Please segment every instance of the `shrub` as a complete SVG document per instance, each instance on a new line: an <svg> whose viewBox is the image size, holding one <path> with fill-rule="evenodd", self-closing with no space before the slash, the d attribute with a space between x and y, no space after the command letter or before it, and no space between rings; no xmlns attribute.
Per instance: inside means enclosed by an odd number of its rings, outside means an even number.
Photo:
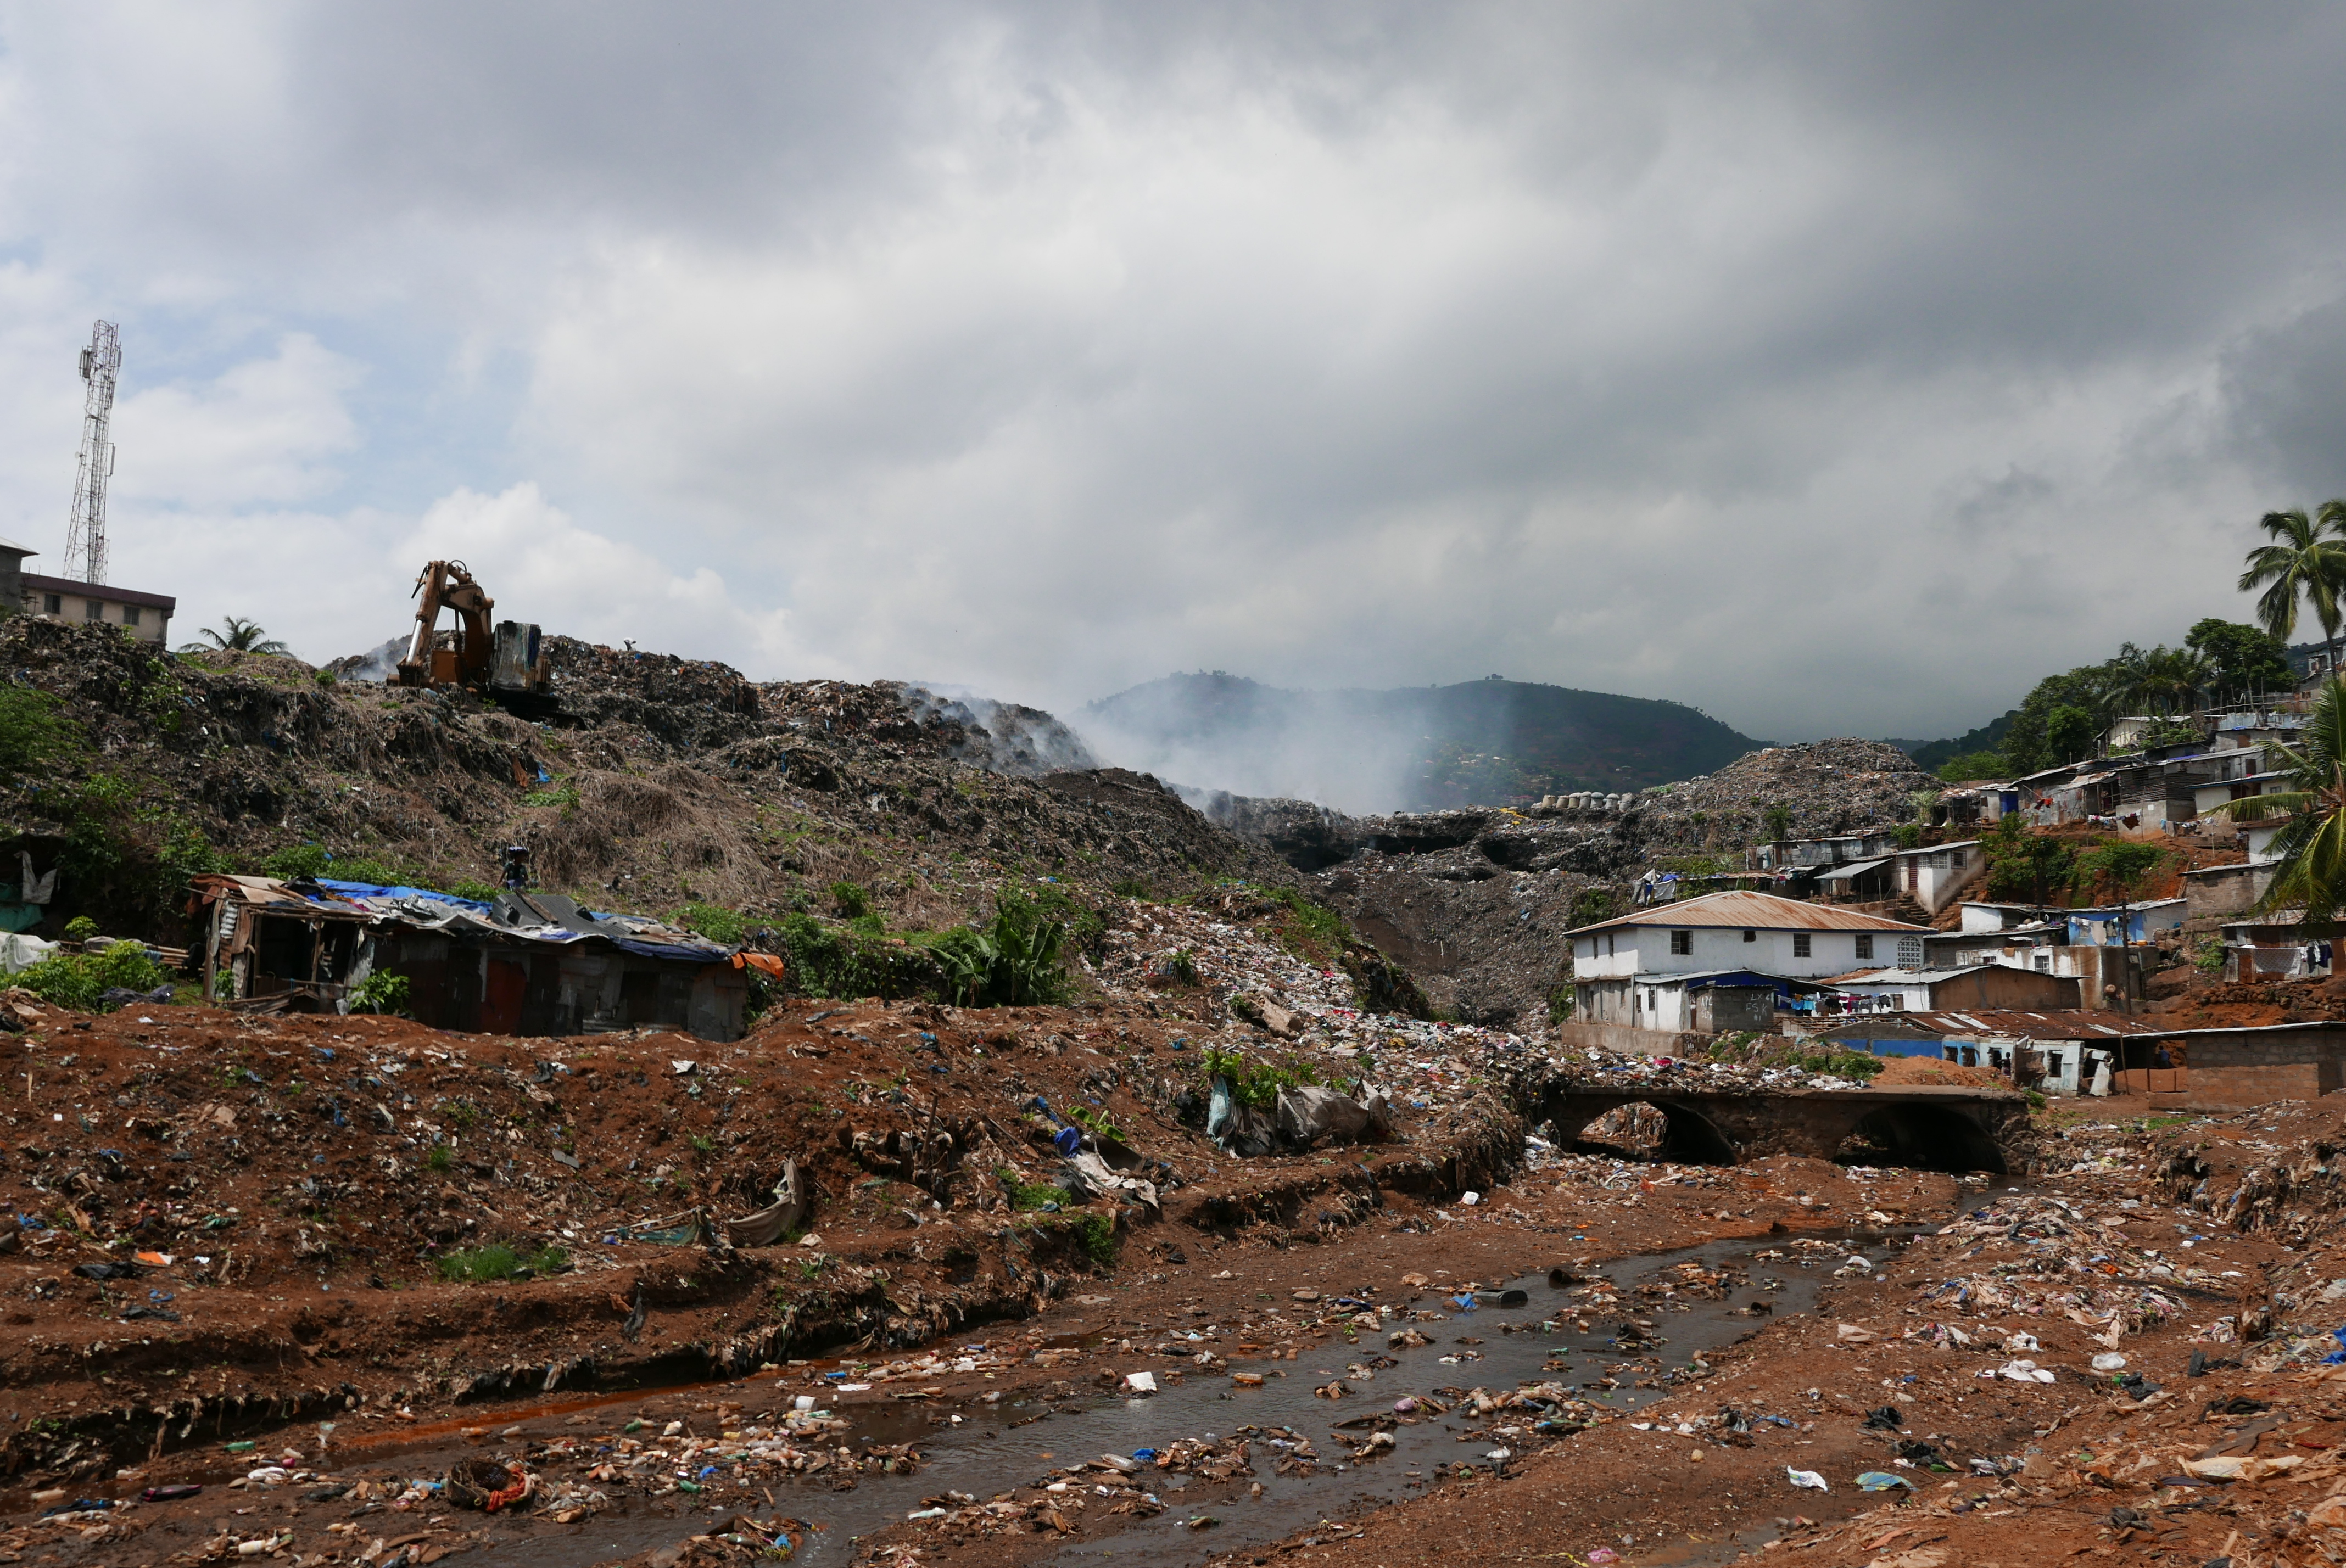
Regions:
<svg viewBox="0 0 2346 1568"><path fill-rule="evenodd" d="M1598 923L1613 918L1621 912L1618 895L1612 887L1593 883L1581 889L1576 895L1567 920L1569 927L1575 929Z"/></svg>
<svg viewBox="0 0 2346 1568"><path fill-rule="evenodd" d="M372 972L348 994L349 1011L354 1013L404 1015L410 1003L412 987L409 976L382 971Z"/></svg>
<svg viewBox="0 0 2346 1568"><path fill-rule="evenodd" d="M78 748L80 735L74 725L61 715L59 698L45 692L11 685L0 687L0 777L21 778L48 769Z"/></svg>
<svg viewBox="0 0 2346 1568"><path fill-rule="evenodd" d="M95 920L86 915L79 915L70 920L64 928L63 936L66 942L78 942L99 933L100 928Z"/></svg>
<svg viewBox="0 0 2346 1568"><path fill-rule="evenodd" d="M841 917L851 920L869 914L872 910L870 896L865 889L852 881L841 881L831 883L830 891L835 909Z"/></svg>
<svg viewBox="0 0 2346 1568"><path fill-rule="evenodd" d="M13 983L56 1005L82 1011L111 1011L101 1000L106 991L118 989L145 993L167 984L167 976L147 955L142 943L126 941L114 943L100 954L58 953L27 968L15 977Z"/></svg>
<svg viewBox="0 0 2346 1568"><path fill-rule="evenodd" d="M1117 1248L1113 1217L1105 1214L1085 1213L1070 1221L1067 1227L1096 1267L1103 1270L1112 1268L1116 1260Z"/></svg>
<svg viewBox="0 0 2346 1568"><path fill-rule="evenodd" d="M988 1006L1043 1004L1058 999L1066 993L1066 977L1062 956L1068 929L1059 921L1045 918L1040 903L1005 893L998 901L994 920L984 929L963 927L936 938L929 947L952 1000L970 1005Z"/></svg>

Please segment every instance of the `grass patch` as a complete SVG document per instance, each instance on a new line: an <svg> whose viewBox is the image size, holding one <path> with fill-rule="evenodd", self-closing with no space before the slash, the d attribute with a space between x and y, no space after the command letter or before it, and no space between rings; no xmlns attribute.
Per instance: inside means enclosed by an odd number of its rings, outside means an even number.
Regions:
<svg viewBox="0 0 2346 1568"><path fill-rule="evenodd" d="M555 1272L568 1262L567 1253L557 1246L525 1252L501 1242L476 1248L447 1254L437 1260L436 1268L442 1279L451 1282L487 1282L512 1278L525 1269L536 1275Z"/></svg>
<svg viewBox="0 0 2346 1568"><path fill-rule="evenodd" d="M996 1175L1015 1212L1040 1211L1047 1204L1064 1204L1067 1196L1063 1189L1047 1183L1025 1183L1014 1168L1005 1166L997 1168Z"/></svg>
<svg viewBox="0 0 2346 1568"><path fill-rule="evenodd" d="M750 928L748 918L737 911L704 902L693 901L668 916L668 923L692 932L711 941L729 946L741 946L747 939Z"/></svg>

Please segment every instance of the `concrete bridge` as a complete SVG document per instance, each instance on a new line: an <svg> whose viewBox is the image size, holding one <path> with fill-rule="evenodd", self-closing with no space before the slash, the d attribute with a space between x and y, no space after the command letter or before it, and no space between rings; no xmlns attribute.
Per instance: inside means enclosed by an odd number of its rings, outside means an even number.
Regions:
<svg viewBox="0 0 2346 1568"><path fill-rule="evenodd" d="M1617 1086L1576 1081L1549 1085L1531 1107L1534 1123L1551 1122L1558 1140L1569 1144L1591 1123L1622 1105L1647 1105L1661 1112L1668 1123L1664 1156L1687 1163L1732 1164L1780 1153L1831 1159L1851 1136L1862 1134L1892 1152L1884 1163L1948 1171L2007 1169L2007 1149L2027 1121L2026 1096L2014 1091L1956 1086L1776 1091L1627 1084Z"/></svg>

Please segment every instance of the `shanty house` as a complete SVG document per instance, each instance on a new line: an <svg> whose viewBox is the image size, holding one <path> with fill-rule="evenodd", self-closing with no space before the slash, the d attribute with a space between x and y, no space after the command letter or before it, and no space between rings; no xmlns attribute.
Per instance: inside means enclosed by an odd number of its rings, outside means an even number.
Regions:
<svg viewBox="0 0 2346 1568"><path fill-rule="evenodd" d="M647 1026L682 1029L713 1041L740 1035L748 983L734 950L640 917L589 912L561 895L508 892L493 904L424 890L330 881L288 882L268 878L210 875L194 881L208 987L244 1006L278 1006L300 1012L347 1012L349 993L374 973L400 974L410 981L408 1012L430 1026L463 1032L522 1035L566 1035Z"/></svg>
<svg viewBox="0 0 2346 1568"><path fill-rule="evenodd" d="M1983 963L1935 970L1892 968L1840 977L1832 983L1832 991L1848 997L1867 999L1892 1011L1926 1012L1966 1008L2016 1010L2075 1010L2079 1004L2079 980L1994 963Z"/></svg>
<svg viewBox="0 0 2346 1568"><path fill-rule="evenodd" d="M1690 981L1752 976L1752 983L1821 979L1880 962L1920 965L1925 928L1853 910L1810 903L1757 891L1739 891L1715 893L1647 909L1574 931L1566 935L1574 971L1576 1020L1658 1030L1695 1028L1687 1001Z"/></svg>

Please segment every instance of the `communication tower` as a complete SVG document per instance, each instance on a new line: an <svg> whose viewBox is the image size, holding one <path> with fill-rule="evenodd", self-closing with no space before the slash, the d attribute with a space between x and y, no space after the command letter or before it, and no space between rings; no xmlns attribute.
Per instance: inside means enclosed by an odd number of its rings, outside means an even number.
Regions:
<svg viewBox="0 0 2346 1568"><path fill-rule="evenodd" d="M115 447L110 439L110 420L121 359L117 325L102 320L95 322L91 342L80 351L80 372L87 386L82 439L63 571L64 576L92 584L105 584L107 566L105 519L107 487L115 465Z"/></svg>

